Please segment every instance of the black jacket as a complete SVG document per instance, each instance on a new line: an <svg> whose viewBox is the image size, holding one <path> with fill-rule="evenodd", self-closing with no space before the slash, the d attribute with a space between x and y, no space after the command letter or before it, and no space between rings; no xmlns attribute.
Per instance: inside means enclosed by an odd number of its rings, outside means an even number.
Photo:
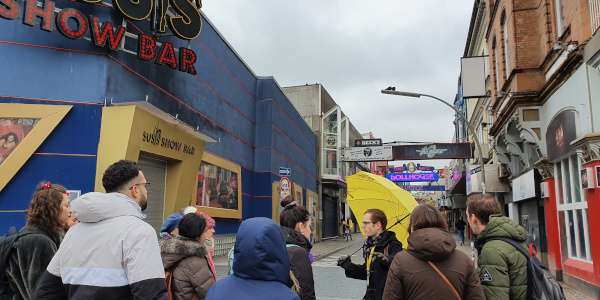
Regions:
<svg viewBox="0 0 600 300"><path fill-rule="evenodd" d="M309 252L312 247L311 243L301 234L292 229L285 227L281 227L286 241L287 250L290 262L290 266L291 270L296 277L300 285L301 290L300 295L301 300L315 300L316 298L315 294L313 273L311 263L309 256Z"/></svg>
<svg viewBox="0 0 600 300"><path fill-rule="evenodd" d="M60 241L59 234L49 234L29 224L18 233L20 236L13 245L14 249L11 253L8 262L6 273L10 283L11 288L15 294L12 297L12 299L31 299L40 279L58 248Z"/></svg>
<svg viewBox="0 0 600 300"><path fill-rule="evenodd" d="M353 264L349 259L341 265L345 269L346 277L362 280L368 280L367 290L363 299L368 300L382 300L383 294L390 265L395 255L402 250L402 244L398 241L394 232L389 231L385 231L376 238L368 238L363 247L363 255L365 262L361 265ZM367 274L367 261L373 247L375 247L375 251L384 255L387 259L381 259L377 256L374 257L369 274Z"/></svg>

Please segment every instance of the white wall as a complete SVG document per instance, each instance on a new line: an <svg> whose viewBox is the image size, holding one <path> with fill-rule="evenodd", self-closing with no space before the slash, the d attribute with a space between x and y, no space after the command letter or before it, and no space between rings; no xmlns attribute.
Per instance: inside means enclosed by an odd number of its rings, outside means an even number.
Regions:
<svg viewBox="0 0 600 300"><path fill-rule="evenodd" d="M593 128L595 132L600 131L600 71L599 69L588 66L588 77L591 94L591 100L593 120Z"/></svg>
<svg viewBox="0 0 600 300"><path fill-rule="evenodd" d="M541 120L543 124L542 133L545 136L549 124L555 116L566 108L571 108L577 111L577 138L581 137L586 134L592 132L591 112L589 106L589 96L586 72L587 67L584 63L547 101L542 108L541 113Z"/></svg>

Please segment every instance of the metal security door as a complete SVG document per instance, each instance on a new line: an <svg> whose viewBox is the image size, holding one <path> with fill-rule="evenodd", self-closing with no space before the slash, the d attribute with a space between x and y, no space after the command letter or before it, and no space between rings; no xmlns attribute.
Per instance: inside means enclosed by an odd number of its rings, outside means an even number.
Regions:
<svg viewBox="0 0 600 300"><path fill-rule="evenodd" d="M338 236L338 212L337 214L338 207L336 199L325 195L323 197L322 209L323 207L323 238Z"/></svg>
<svg viewBox="0 0 600 300"><path fill-rule="evenodd" d="M147 181L152 184L148 187L148 204L147 208L143 213L147 215L145 221L152 225L158 233L163 222L164 214L165 198L167 165L166 161L142 154L139 159L138 164L145 176Z"/></svg>

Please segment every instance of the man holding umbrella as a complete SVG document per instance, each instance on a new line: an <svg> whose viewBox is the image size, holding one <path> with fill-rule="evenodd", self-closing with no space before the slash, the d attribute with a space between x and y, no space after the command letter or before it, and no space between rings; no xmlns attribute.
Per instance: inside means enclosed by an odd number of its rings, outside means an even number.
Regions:
<svg viewBox="0 0 600 300"><path fill-rule="evenodd" d="M350 256L343 256L339 258L338 263L345 271L346 277L362 280L367 280L367 289L363 300L378 300L382 299L383 293L390 264L396 254L402 250L402 244L396 237L395 232L386 230L387 224L387 219L385 213L378 209L368 209L365 213L363 219L363 232L367 237L363 249L364 264L358 265L351 262Z"/></svg>

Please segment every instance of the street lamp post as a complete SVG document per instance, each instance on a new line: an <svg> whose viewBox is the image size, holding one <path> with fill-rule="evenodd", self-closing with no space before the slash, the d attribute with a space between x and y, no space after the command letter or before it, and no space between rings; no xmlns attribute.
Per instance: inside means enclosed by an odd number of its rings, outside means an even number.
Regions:
<svg viewBox="0 0 600 300"><path fill-rule="evenodd" d="M433 99L449 107L455 111L458 117L462 119L465 123L468 131L472 136L476 146L480 162L481 173L482 175L482 179L480 183L481 190L484 195L486 191L485 189L486 185L485 176L485 170L483 158L483 152L478 138L474 130L467 120L463 112L460 111L454 106L440 98L431 95L419 93L410 92L402 91L396 91L395 87L389 87L386 89L381 91L381 93L391 95L411 97L415 98L426 97Z"/></svg>

